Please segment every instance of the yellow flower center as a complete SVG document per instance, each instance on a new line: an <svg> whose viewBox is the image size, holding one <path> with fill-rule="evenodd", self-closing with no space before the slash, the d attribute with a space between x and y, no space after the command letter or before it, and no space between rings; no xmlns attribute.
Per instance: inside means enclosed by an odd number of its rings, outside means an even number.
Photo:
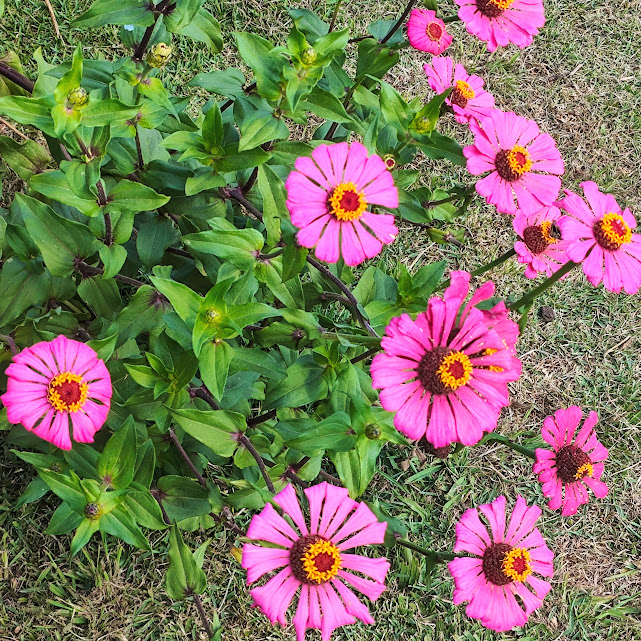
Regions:
<svg viewBox="0 0 641 641"><path fill-rule="evenodd" d="M468 382L471 376L472 370L472 366L468 357L461 352L452 352L444 356L436 372L442 384L450 389L455 390Z"/></svg>
<svg viewBox="0 0 641 641"><path fill-rule="evenodd" d="M503 11L509 8L513 2L515 0L489 0L490 3L494 5L498 9L502 10Z"/></svg>
<svg viewBox="0 0 641 641"><path fill-rule="evenodd" d="M507 161L509 166L513 173L519 176L530 170L532 166L532 162L530 158L529 153L523 146L516 146L510 150L507 155Z"/></svg>
<svg viewBox="0 0 641 641"><path fill-rule="evenodd" d="M559 239L553 236L551 232L552 232L552 225L553 225L552 221L545 221L541 223L540 228L542 236L548 244L554 244L559 242Z"/></svg>
<svg viewBox="0 0 641 641"><path fill-rule="evenodd" d="M329 204L330 212L338 221L351 221L359 218L363 213L367 206L363 192L359 191L353 182L339 184L333 191L329 199Z"/></svg>
<svg viewBox="0 0 641 641"><path fill-rule="evenodd" d="M594 472L593 467L591 463L586 463L578 468L575 474L575 480L579 480L587 476L592 477Z"/></svg>
<svg viewBox="0 0 641 641"><path fill-rule="evenodd" d="M458 79L455 83L455 89L464 99L469 100L473 99L475 97L475 93L468 83Z"/></svg>
<svg viewBox="0 0 641 641"><path fill-rule="evenodd" d="M81 376L68 372L56 375L50 382L48 386L47 400L54 409L58 411L63 411L76 412L83 406L86 401L88 392L88 384L83 382Z"/></svg>
<svg viewBox="0 0 641 641"><path fill-rule="evenodd" d="M632 242L632 234L631 229L620 214L609 212L599 221L594 224L593 231L597 242L602 248L612 251L618 249L621 245Z"/></svg>
<svg viewBox="0 0 641 641"><path fill-rule="evenodd" d="M322 539L311 544L305 551L301 558L303 569L310 581L318 584L326 582L333 578L338 572L341 566L341 558L338 548L331 541Z"/></svg>
<svg viewBox="0 0 641 641"><path fill-rule="evenodd" d="M530 563L531 559L528 551L522 548L513 548L506 553L502 563L502 570L505 575L511 579L517 581L524 581L527 576L532 572Z"/></svg>

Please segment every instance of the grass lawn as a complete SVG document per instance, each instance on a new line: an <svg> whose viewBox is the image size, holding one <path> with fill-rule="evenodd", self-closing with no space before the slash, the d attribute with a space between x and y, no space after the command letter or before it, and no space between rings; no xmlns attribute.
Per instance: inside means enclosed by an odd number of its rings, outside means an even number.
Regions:
<svg viewBox="0 0 641 641"><path fill-rule="evenodd" d="M589 285L579 270L538 300L518 347L524 366L522 378L512 386L512 405L503 412L497 431L535 447L543 417L574 403L599 412L598 435L611 454L603 477L611 489L607 498L582 507L576 517L565 518L547 509L528 460L496 444L479 446L440 462L413 449L387 446L380 456L381 469L364 498L378 498L389 511L408 525L408 539L435 550L450 551L454 542L454 525L462 511L504 493L513 501L518 493L544 507L540 527L556 557L553 590L525 628L502 636L523 641L641 640L641 363L641 307L638 296L614 295ZM450 28L456 39L447 53L485 79L499 107L531 118L556 139L567 166L563 186L575 189L582 180L593 180L641 217L641 54L641 13L638 0L547 0L547 24L532 46L522 52L512 46L491 54L457 22ZM152 553L137 551L110 538L103 544L97 538L74 559L69 559L70 536L48 537L43 534L57 499L49 498L15 511L13 506L34 472L5 449L0 454L0 641L98 640L113 641L204 639L193 604L172 604L164 591L166 533L152 534ZM464 607L451 605L452 579L443 566L426 576L420 556L398 547L388 552L392 562L388 591L371 607L376 625L341 628L333 640L480 641L498 637L465 616ZM82 35L85 57L122 55L116 27L81 34L68 26L89 4L88 0L52 0L64 41L57 39L45 3L40 0L6 0L6 13L0 21L0 36L5 48L16 49L30 73L35 69L28 56L38 46L53 63L68 58ZM188 537L194 547L211 538L205 566L210 584L203 600L208 611L216 600L227 641L294 639L293 628L273 628L251 605L241 568L230 553L234 540L227 531L212 530ZM398 259L413 267L445 257L453 268L473 269L506 251L513 241L510 219L477 200L462 224L470 235L464 248L436 246L410 226L384 254L392 270ZM228 43L230 31L251 28L275 42L284 41L288 19L282 0L206 0L206 5L222 22ZM215 57L183 40L171 70L171 84L182 86L196 73L234 64L231 46ZM421 53L405 50L401 64L386 78L407 96L428 94ZM357 36L371 19L395 17L401 10L396 2L346 2L338 21L348 21ZM517 263L509 262L491 272L500 295L520 294L530 287ZM417 161L428 183L447 185L451 172L432 160ZM467 142L465 128L447 119L441 127ZM542 304L553 307L555 319L545 323L536 312ZM331 6L312 1L301 5L331 13ZM251 514L237 514L238 523L245 526ZM470 182L463 170L457 178Z"/></svg>

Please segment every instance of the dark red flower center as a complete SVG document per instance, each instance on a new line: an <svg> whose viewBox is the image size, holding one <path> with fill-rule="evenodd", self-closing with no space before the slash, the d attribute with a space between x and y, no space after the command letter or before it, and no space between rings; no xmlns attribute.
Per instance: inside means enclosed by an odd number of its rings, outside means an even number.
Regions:
<svg viewBox="0 0 641 641"><path fill-rule="evenodd" d="M549 245L559 242L557 237L556 239L557 232L554 228L552 221L545 221L539 225L533 225L526 227L523 233L523 239L528 249L534 254L539 254L545 251Z"/></svg>
<svg viewBox="0 0 641 641"><path fill-rule="evenodd" d="M510 583L514 580L506 575L503 570L503 562L507 553L512 550L512 546L505 543L495 543L485 550L482 561L482 567L485 577L492 583L498 586L502 586Z"/></svg>
<svg viewBox="0 0 641 641"><path fill-rule="evenodd" d="M358 195L353 191L346 191L342 196L340 200L340 206L346 211L354 211L358 209L360 205L360 199Z"/></svg>
<svg viewBox="0 0 641 641"><path fill-rule="evenodd" d="M600 220L593 224L593 229L594 237L600 247L611 252L617 250L624 244L631 242L632 236L631 229L620 214L609 212Z"/></svg>
<svg viewBox="0 0 641 641"><path fill-rule="evenodd" d="M364 197L364 193L359 191L353 182L339 184L332 192L328 200L329 213L333 214L338 221L351 221L359 218L366 208L367 204Z"/></svg>
<svg viewBox="0 0 641 641"><path fill-rule="evenodd" d="M338 572L341 566L341 558L337 547L330 541L319 535L306 535L297 540L290 550L290 566L293 576L302 583L310 585L318 585L332 579Z"/></svg>
<svg viewBox="0 0 641 641"><path fill-rule="evenodd" d="M579 447L573 445L569 445L561 448L556 455L556 464L558 477L565 483L577 481L586 476L592 476L593 470L589 456Z"/></svg>
<svg viewBox="0 0 641 641"><path fill-rule="evenodd" d="M495 18L501 15L511 5L514 0L476 0L477 9L485 16L489 18Z"/></svg>
<svg viewBox="0 0 641 641"><path fill-rule="evenodd" d="M433 394L447 394L468 382L471 376L472 367L468 357L464 353L455 351L445 347L436 347L423 355L417 369L417 376L425 390Z"/></svg>
<svg viewBox="0 0 641 641"><path fill-rule="evenodd" d="M498 173L505 181L512 182L518 180L522 175L530 170L532 165L528 151L524 148L520 146L516 146L509 150L502 150L495 156L495 166Z"/></svg>
<svg viewBox="0 0 641 641"><path fill-rule="evenodd" d="M439 23L435 22L430 22L427 26L426 33L429 38L433 41L439 41L443 34L443 27Z"/></svg>
<svg viewBox="0 0 641 641"><path fill-rule="evenodd" d="M69 372L65 372L55 376L48 384L47 399L52 407L58 411L68 411L75 412L83 406L86 400L88 391L88 385L84 382L80 376Z"/></svg>
<svg viewBox="0 0 641 641"><path fill-rule="evenodd" d="M452 92L450 94L449 99L452 104L464 109L467 105L469 100L473 99L475 97L475 93L467 82L459 80L454 83Z"/></svg>

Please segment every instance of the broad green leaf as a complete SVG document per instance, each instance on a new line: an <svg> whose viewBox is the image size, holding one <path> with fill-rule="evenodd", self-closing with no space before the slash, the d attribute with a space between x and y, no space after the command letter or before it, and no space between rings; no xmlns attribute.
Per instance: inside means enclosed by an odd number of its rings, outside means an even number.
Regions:
<svg viewBox="0 0 641 641"><path fill-rule="evenodd" d="M329 92L316 87L311 93L303 98L299 104L299 107L316 115L327 120L342 123L351 123L352 119L347 113L341 101L335 96Z"/></svg>
<svg viewBox="0 0 641 641"><path fill-rule="evenodd" d="M169 558L169 566L165 578L165 586L169 597L175 600L182 600L193 594L202 594L206 588L206 575L199 566L191 551L184 542L178 526L174 521L170 533L168 554Z"/></svg>
<svg viewBox="0 0 641 641"><path fill-rule="evenodd" d="M114 279L106 280L99 276L84 278L77 287L78 296L93 310L96 316L111 319L118 311L122 303L118 287Z"/></svg>
<svg viewBox="0 0 641 641"><path fill-rule="evenodd" d="M116 186L109 194L109 202L108 207L109 211L121 211L125 210L137 212L154 210L165 205L169 202L170 197L159 194L151 188L139 183L127 180L120 180Z"/></svg>
<svg viewBox="0 0 641 641"><path fill-rule="evenodd" d="M233 358L231 364L232 370L250 372L255 372L267 378L276 378L281 380L287 376L283 366L272 356L267 352L261 349L241 347L233 347Z"/></svg>
<svg viewBox="0 0 641 641"><path fill-rule="evenodd" d="M23 143L19 143L11 138L4 136L0 136L0 158L23 180L28 182L34 174L41 172L48 163L51 162L51 158L44 148L34 141L28 140Z"/></svg>
<svg viewBox="0 0 641 641"><path fill-rule="evenodd" d="M196 16L200 10L205 0L178 0L175 4L174 10L168 15L164 17L163 23L169 33L176 33L193 22Z"/></svg>
<svg viewBox="0 0 641 641"><path fill-rule="evenodd" d="M185 285L172 280L151 276L150 278L155 287L168 299L177 313L190 329L192 329L196 320L200 306L204 299L198 294Z"/></svg>
<svg viewBox="0 0 641 641"><path fill-rule="evenodd" d="M418 136L419 139L415 140L415 144L429 159L439 159L443 158L449 160L455 164L464 166L467 163L461 147L456 141L435 131L433 131L429 137L425 136Z"/></svg>
<svg viewBox="0 0 641 641"><path fill-rule="evenodd" d="M205 411L189 409L169 411L175 421L188 434L208 447L218 455L225 457L231 456L238 445L236 435L243 432L247 429L246 419L243 415L233 412L222 410Z"/></svg>
<svg viewBox="0 0 641 641"><path fill-rule="evenodd" d="M151 221L144 223L140 226L136 240L136 248L139 256L143 264L149 267L160 263L165 251L174 241L178 237L170 219L165 217L160 217Z"/></svg>
<svg viewBox="0 0 641 641"><path fill-rule="evenodd" d="M285 65L285 58L281 55L272 51L273 47L268 41L255 34L244 32L234 32L238 50L241 57L251 68L255 75L259 95L268 100L277 100L281 94L281 71Z"/></svg>
<svg viewBox="0 0 641 641"><path fill-rule="evenodd" d="M371 502L365 502L377 518L379 522L383 523L383 522L387 523L384 545L387 547L391 547L395 546L398 538L404 538L407 534L407 529L403 522L389 515L380 505L379 501L378 500Z"/></svg>
<svg viewBox="0 0 641 641"><path fill-rule="evenodd" d="M149 78L149 77L140 81L140 82L136 87L139 93L158 105L166 109L171 112L175 113L175 109L170 100L169 94L160 80L155 77Z"/></svg>
<svg viewBox="0 0 641 641"><path fill-rule="evenodd" d="M149 0L95 0L89 9L72 23L75 28L94 28L109 24L124 25L128 24L145 27L154 25L154 16L150 8Z"/></svg>
<svg viewBox="0 0 641 641"><path fill-rule="evenodd" d="M227 378L230 363L233 356L233 351L229 344L222 340L207 341L202 347L198 356L200 373L201 378L216 399L221 399Z"/></svg>
<svg viewBox="0 0 641 641"><path fill-rule="evenodd" d="M364 436L360 436L357 441L355 447L350 451L337 451L330 453L330 457L336 468L342 483L349 490L350 498L357 498L363 494L377 471L377 459L384 442L383 440L371 440Z"/></svg>
<svg viewBox="0 0 641 641"><path fill-rule="evenodd" d="M97 468L98 475L103 482L117 490L127 488L133 479L135 470L136 454L136 432L133 417L129 416L122 426L111 436L99 458Z"/></svg>
<svg viewBox="0 0 641 641"><path fill-rule="evenodd" d="M220 24L209 12L204 9L200 9L195 19L175 33L188 37L199 42L203 42L207 45L211 52L217 53L223 49L223 42Z"/></svg>
<svg viewBox="0 0 641 641"><path fill-rule="evenodd" d="M62 535L68 533L80 525L84 518L82 515L75 511L66 502L62 502L54 512L45 531L46 535Z"/></svg>
<svg viewBox="0 0 641 641"><path fill-rule="evenodd" d="M287 139L289 136L289 130L285 122L281 119L275 117L274 112L265 110L258 110L249 114L243 121L240 126L241 130L241 137L238 149L239 152L253 149L266 142L282 139Z"/></svg>
<svg viewBox="0 0 641 641"><path fill-rule="evenodd" d="M74 511L82 513L87 502L85 495L82 488L77 479L67 475L49 471L42 469L38 469L38 474L45 482L54 494L67 502Z"/></svg>
<svg viewBox="0 0 641 641"><path fill-rule="evenodd" d="M85 215L89 217L94 217L101 213L101 209L95 197L91 199L80 197L74 193L70 186L66 176L61 170L53 170L34 175L31 179L29 184L32 189L48 198L76 208Z"/></svg>
<svg viewBox="0 0 641 641"><path fill-rule="evenodd" d="M235 68L229 68L222 71L217 71L197 74L187 85L200 87L211 93L233 98L244 95L244 89L245 77L239 69Z"/></svg>
<svg viewBox="0 0 641 641"><path fill-rule="evenodd" d="M104 266L104 271L103 278L108 279L112 278L119 273L127 258L127 250L121 245L115 245L107 246L103 244L100 244L98 251Z"/></svg>
<svg viewBox="0 0 641 641"><path fill-rule="evenodd" d="M102 127L107 125L123 123L134 118L139 111L139 107L127 105L116 99L105 99L103 100L92 98L86 107L82 111L82 124L87 127Z"/></svg>
<svg viewBox="0 0 641 641"><path fill-rule="evenodd" d="M222 117L218 103L214 101L211 107L207 113L203 122L202 129L202 136L208 151L219 150L223 142L223 130Z"/></svg>
<svg viewBox="0 0 641 641"><path fill-rule="evenodd" d="M42 478L37 475L29 484L25 490L20 496L15 505L16 510L24 505L37 501L49 492L49 488ZM76 526L73 525L71 529ZM66 505L64 502L62 505ZM70 512L72 512L69 507Z"/></svg>
<svg viewBox="0 0 641 641"><path fill-rule="evenodd" d="M323 377L324 367L317 364L311 356L305 355L298 359L287 371L287 377L281 381L270 381L266 392L265 405L270 408L293 407L299 407L325 398L328 391L328 385Z"/></svg>
<svg viewBox="0 0 641 641"><path fill-rule="evenodd" d="M344 412L336 412L331 416L307 429L300 436L285 439L288 446L301 451L305 454L313 454L320 450L331 450L339 452L350 451L356 442L356 435L352 429L349 416Z"/></svg>
<svg viewBox="0 0 641 641"><path fill-rule="evenodd" d="M156 459L155 450L152 440L148 439L137 450L136 466L133 481L144 487L149 488L153 479Z"/></svg>
<svg viewBox="0 0 641 641"><path fill-rule="evenodd" d="M208 514L211 510L208 492L196 480L180 476L169 475L158 479L158 488L161 493L163 505L168 516L172 520L182 521L187 518Z"/></svg>
<svg viewBox="0 0 641 641"><path fill-rule="evenodd" d="M274 248L280 240L281 236L280 218L287 211L285 203L286 199L284 185L282 181L269 165L261 165L258 171L258 187L263 198L263 221L266 227L267 233L267 245Z"/></svg>
<svg viewBox="0 0 641 641"><path fill-rule="evenodd" d="M442 105L451 92L451 86L449 89L431 99L416 115L410 124L410 132L417 132L422 135L428 134L434 130L438 121L440 114L440 110Z"/></svg>
<svg viewBox="0 0 641 641"><path fill-rule="evenodd" d="M100 531L108 533L119 538L129 544L144 550L150 550L149 544L145 536L125 507L121 505L109 512L101 516L99 520L99 527Z"/></svg>
<svg viewBox="0 0 641 641"><path fill-rule="evenodd" d="M42 99L19 96L5 96L0 99L0 115L4 115L21 124L34 126L42 131L47 135L55 137L55 133L51 113L51 106L46 99Z"/></svg>
<svg viewBox="0 0 641 641"><path fill-rule="evenodd" d="M0 273L0 328L21 316L22 312L32 306L39 306L49 297L49 288L51 277L48 273L43 271L43 267L32 261L26 264L14 257L11 261L5 262Z"/></svg>
<svg viewBox="0 0 641 641"><path fill-rule="evenodd" d="M70 549L71 557L75 556L89 541L95 532L97 532L99 528L99 521L83 518L78 526L75 534L71 542Z"/></svg>
<svg viewBox="0 0 641 641"><path fill-rule="evenodd" d="M194 176L188 177L185 183L185 196L192 196L205 191L212 191L217 189L226 185L226 181L223 176L214 172L211 168L205 167L196 170Z"/></svg>
<svg viewBox="0 0 641 641"><path fill-rule="evenodd" d="M167 526L163 519L162 512L158 503L151 495L148 491L134 490L127 493L125 501L128 510L138 524L144 527L155 530L165 529Z"/></svg>
<svg viewBox="0 0 641 641"><path fill-rule="evenodd" d="M55 101L61 104L65 103L69 92L80 87L82 82L83 70L83 64L82 49L79 44L74 51L70 68L60 79L54 92Z"/></svg>
<svg viewBox="0 0 641 641"><path fill-rule="evenodd" d="M380 104L381 112L387 124L393 126L396 131L404 135L406 131L408 123L412 116L412 111L409 106L394 87L388 83L381 81L380 100Z"/></svg>
<svg viewBox="0 0 641 641"><path fill-rule="evenodd" d="M65 277L72 274L75 267L75 258L80 257L86 257L95 251L96 240L87 227L79 223L63 218L55 213L50 207L32 198L21 194L17 194L14 203L22 215L27 229L31 237L42 253L45 263L52 275Z"/></svg>

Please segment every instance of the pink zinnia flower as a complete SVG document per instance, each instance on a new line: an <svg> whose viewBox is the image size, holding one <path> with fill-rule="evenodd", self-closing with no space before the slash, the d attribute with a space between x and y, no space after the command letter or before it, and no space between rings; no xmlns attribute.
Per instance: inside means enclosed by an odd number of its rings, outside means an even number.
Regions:
<svg viewBox="0 0 641 641"><path fill-rule="evenodd" d="M498 632L503 632L525 624L530 614L542 604L542 600L551 588L550 583L537 577L533 573L548 577L553 575L553 553L547 546L540 532L534 525L542 510L537 506L528 507L524 498L519 495L506 531L506 497L500 496L492 502L464 512L456 526L456 543L453 552L468 552L477 556L473 558L459 557L447 564L455 583L453 601L455 605L468 601L466 613L469 617L479 619L483 626ZM484 516L490 528L480 519L479 510Z"/></svg>
<svg viewBox="0 0 641 641"><path fill-rule="evenodd" d="M587 199L587 204L581 197L569 190L565 190L565 197L556 204L568 213L559 223L563 236L569 242L566 252L569 259L577 263L583 262L583 270L591 284L598 286L602 281L607 290L618 293L623 289L627 294L636 294L641 287L641 234L631 232L638 224L629 209L622 210L612 195L602 193L594 182L583 182L581 186Z"/></svg>
<svg viewBox="0 0 641 641"><path fill-rule="evenodd" d="M478 442L484 433L495 430L500 410L509 403L507 382L516 380L520 376L521 364L513 355L518 329L507 317L507 310L498 306L485 313L474 306L492 294L493 284L479 289L457 317L468 292L470 275L465 272L452 272L451 285L444 293L443 300L435 296L429 300L426 312L418 314L414 322L407 314L391 319L381 343L383 353L376 354L371 367L373 387L381 389L380 400L384 409L395 412L394 426L412 440L423 437L437 449L453 442L472 445Z"/></svg>
<svg viewBox="0 0 641 641"><path fill-rule="evenodd" d="M408 39L412 47L418 50L427 52L435 55L439 55L451 44L453 37L447 33L445 23L440 19L436 17L436 12L431 10L421 9L413 9L411 13L407 26Z"/></svg>
<svg viewBox="0 0 641 641"><path fill-rule="evenodd" d="M383 543L387 523L379 523L368 506L350 499L347 490L324 482L304 490L309 502L310 516L309 529L304 518L294 489L289 484L273 499L294 522L296 530L268 503L259 515L253 517L247 533L248 538L275 544L281 547L264 547L248 544L243 545L242 567L247 569L247 584L253 583L267 573L280 570L266 583L249 591L256 604L272 623L287 624L286 612L296 592L301 589L293 621L298 641L304 641L306 630L312 628L320 629L322 641L328 641L334 629L352 623L358 618L365 623L375 623L366 606L360 602L348 585L375 601L385 589L384 581L390 565L386 558L371 558L345 552L358 546ZM352 572L365 575L374 580L364 579Z"/></svg>
<svg viewBox="0 0 641 641"><path fill-rule="evenodd" d="M535 449L536 461L532 470L539 476L544 496L552 498L548 504L549 508L555 510L562 506L562 516L575 515L579 506L588 502L588 494L584 485L591 489L598 498L604 498L608 492L607 485L600 480L604 469L603 461L607 460L608 451L597 439L594 428L598 420L598 414L592 410L577 435L575 432L582 418L582 410L577 406L571 406L566 410L560 409L555 412L554 418L550 416L545 419L542 430L542 438L553 447L553 451L545 449Z"/></svg>
<svg viewBox="0 0 641 641"><path fill-rule="evenodd" d="M95 433L104 423L109 411L112 392L110 376L103 361L98 358L96 352L85 344L60 335L51 342L41 342L23 350L15 356L6 371L8 378L7 391L0 399L7 409L7 418L10 423L21 424L34 434L64 450L70 450L72 445L69 430L70 420L75 442L93 443Z"/></svg>
<svg viewBox="0 0 641 641"><path fill-rule="evenodd" d="M528 214L519 211L513 220L513 227L515 231L522 240L515 243L514 248L517 254L519 263L526 264L525 274L526 278L534 278L540 273L544 272L549 277L568 261L565 250L569 242L562 239L558 226L561 213L556 206L547 206L534 213Z"/></svg>
<svg viewBox="0 0 641 641"><path fill-rule="evenodd" d="M498 46L505 46L512 43L520 48L524 48L532 43L533 39L545 22L544 9L542 0L454 0L460 7L458 16L465 24L468 32L487 42L487 47L490 52L495 51Z"/></svg>
<svg viewBox="0 0 641 641"><path fill-rule="evenodd" d="M454 88L445 102L452 107L457 121L461 123L466 123L472 118L480 118L488 116L495 104L493 95L483 89L484 80L476 75L469 75L461 64L454 65L453 60L449 57L434 57L429 65L425 63L424 67L431 89L440 94L452 87Z"/></svg>
<svg viewBox="0 0 641 641"><path fill-rule="evenodd" d="M474 144L465 148L464 153L467 159L467 170L475 176L490 171L489 175L476 183L476 191L503 213L516 214L514 195L522 212L530 213L539 210L542 206L551 205L557 197L562 183L558 175L564 174L564 164L552 136L540 132L536 123L512 112L505 113L499 110L492 110L489 116L479 121L470 120L470 127L475 136Z"/></svg>
<svg viewBox="0 0 641 641"><path fill-rule="evenodd" d="M368 209L372 204L392 208L398 207L398 192L385 162L377 155L368 156L367 148L355 141L349 145L344 142L331 145L320 144L312 153L312 157L299 157L295 163L296 170L291 172L286 182L287 196L287 205L293 224L301 229L296 237L300 245L310 248L315 246L316 257L329 263L336 263L341 255L349 266L355 266L381 252L382 244L392 243L398 232L391 214L373 214Z"/></svg>

